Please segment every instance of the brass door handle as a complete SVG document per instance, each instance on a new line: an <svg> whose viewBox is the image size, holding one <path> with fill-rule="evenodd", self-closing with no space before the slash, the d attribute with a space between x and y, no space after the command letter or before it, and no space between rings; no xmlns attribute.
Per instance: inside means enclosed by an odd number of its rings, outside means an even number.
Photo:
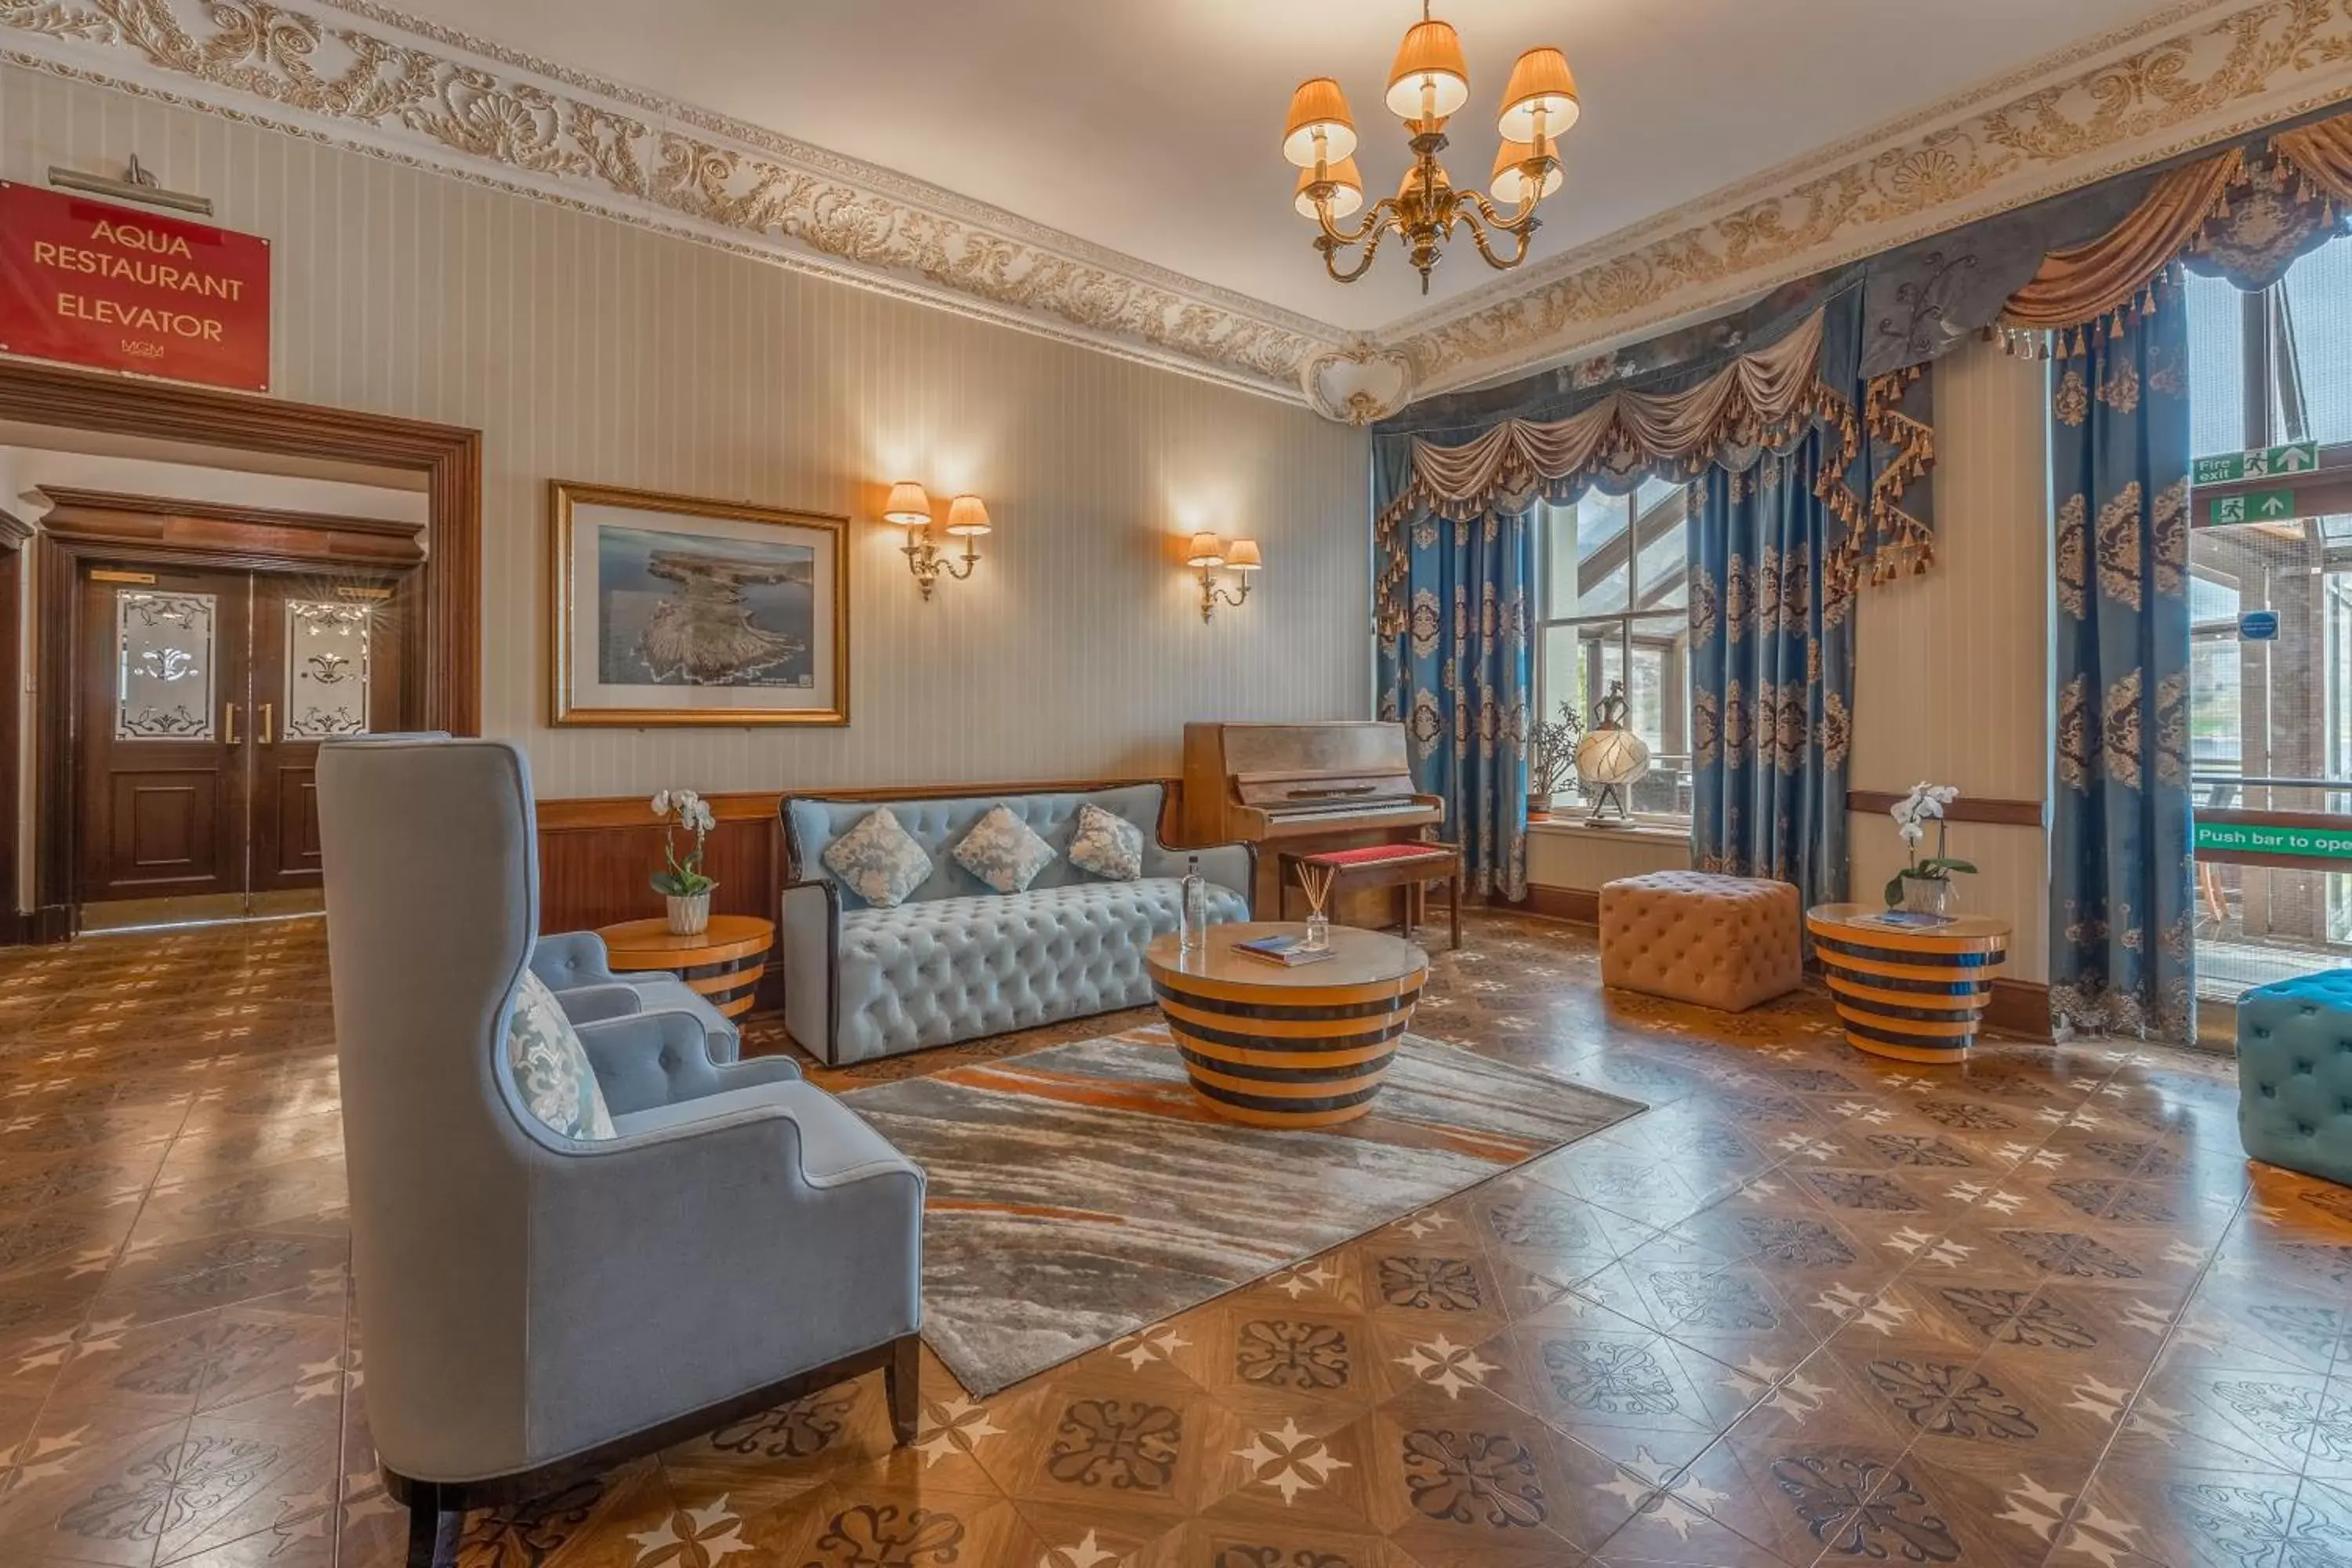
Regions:
<svg viewBox="0 0 2352 1568"><path fill-rule="evenodd" d="M224 703L224 743L233 746L238 743L236 724L237 706L235 702Z"/></svg>
<svg viewBox="0 0 2352 1568"><path fill-rule="evenodd" d="M260 731L257 738L259 745L266 746L273 744L273 702L265 702L260 705Z"/></svg>

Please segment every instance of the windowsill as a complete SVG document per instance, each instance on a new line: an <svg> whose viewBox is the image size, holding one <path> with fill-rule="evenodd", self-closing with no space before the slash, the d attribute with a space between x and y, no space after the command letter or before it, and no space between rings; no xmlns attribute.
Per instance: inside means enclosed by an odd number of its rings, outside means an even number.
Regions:
<svg viewBox="0 0 2352 1568"><path fill-rule="evenodd" d="M1548 818L1532 819L1529 823L1529 833L1568 837L1671 843L1686 847L1691 834L1687 824L1640 822L1621 826L1596 826L1579 817L1555 815Z"/></svg>

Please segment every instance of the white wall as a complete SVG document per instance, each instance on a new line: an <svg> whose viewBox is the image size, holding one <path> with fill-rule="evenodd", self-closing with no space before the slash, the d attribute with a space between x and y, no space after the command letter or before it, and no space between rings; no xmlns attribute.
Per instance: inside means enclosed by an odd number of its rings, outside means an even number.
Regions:
<svg viewBox="0 0 2352 1568"><path fill-rule="evenodd" d="M2047 475L2046 364L2003 355L1996 345L1971 342L1937 363L1936 373L1937 562L1930 574L1863 590L1860 600L1851 787L1898 793L1923 780L1956 785L1964 796L2046 802L2051 768L2048 646L2052 563ZM1951 828L1951 851L1981 868L1959 886L1963 910L2008 919L2015 928L2005 977L2039 984L2047 981L2047 835L2042 828L1963 824ZM1855 816L1852 822L1854 898L1874 900L1904 858L1891 823L1884 816Z"/></svg>
<svg viewBox="0 0 2352 1568"><path fill-rule="evenodd" d="M166 186L212 195L223 226L269 237L275 252L275 393L284 397L476 426L485 433L484 716L487 731L527 742L542 796L631 794L668 783L737 790L1068 777L1174 769L1184 721L1357 718L1370 713L1368 439L1297 407L498 191L83 84L0 67L0 176L37 182L52 163L117 171L134 149ZM547 727L546 481L554 477L851 516L853 725L844 730L556 731ZM885 485L900 476L985 497L996 524L978 575L920 603L891 531L874 521ZM1204 626L1175 542L1195 527L1256 536L1267 559L1249 604Z"/></svg>

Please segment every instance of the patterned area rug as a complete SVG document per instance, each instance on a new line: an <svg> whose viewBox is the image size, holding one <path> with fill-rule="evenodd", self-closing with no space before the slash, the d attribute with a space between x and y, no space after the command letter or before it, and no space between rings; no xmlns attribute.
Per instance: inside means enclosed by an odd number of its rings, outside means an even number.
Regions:
<svg viewBox="0 0 2352 1568"><path fill-rule="evenodd" d="M971 1394L985 1396L1095 1347L1303 1259L1642 1111L1643 1105L1408 1035L1370 1115L1349 1125L1314 1131L1258 1130L1219 1120L1193 1096L1166 1030L1157 1026L851 1092L844 1100L928 1172L924 1337Z"/></svg>

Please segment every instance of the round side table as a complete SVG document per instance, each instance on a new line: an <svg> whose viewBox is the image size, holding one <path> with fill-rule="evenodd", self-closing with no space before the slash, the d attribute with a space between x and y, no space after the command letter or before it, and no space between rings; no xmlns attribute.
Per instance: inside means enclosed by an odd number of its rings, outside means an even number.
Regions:
<svg viewBox="0 0 2352 1568"><path fill-rule="evenodd" d="M1334 925L1329 931L1332 958L1291 968L1234 952L1234 943L1278 933L1304 935L1303 924L1262 922L1212 925L1202 949L1181 954L1172 932L1150 942L1145 957L1160 1009L1181 1053L1192 1088L1208 1109L1226 1119L1256 1126L1302 1128L1331 1126L1365 1116L1384 1080L1428 973L1428 960L1420 947L1383 933Z"/></svg>
<svg viewBox="0 0 2352 1568"><path fill-rule="evenodd" d="M1915 1063L1958 1063L1966 1059L1991 996L1994 973L2003 963L2011 928L2005 921L1964 915L1937 926L1888 925L1882 918L1887 911L1866 905L1847 903L1820 906L1807 911L1807 924L1851 1046L1868 1054Z"/></svg>
<svg viewBox="0 0 2352 1568"><path fill-rule="evenodd" d="M720 914L711 916L706 931L691 936L674 935L661 917L630 921L600 929L612 971L618 972L671 971L729 1018L739 1018L750 1010L773 941L774 923L761 917Z"/></svg>

